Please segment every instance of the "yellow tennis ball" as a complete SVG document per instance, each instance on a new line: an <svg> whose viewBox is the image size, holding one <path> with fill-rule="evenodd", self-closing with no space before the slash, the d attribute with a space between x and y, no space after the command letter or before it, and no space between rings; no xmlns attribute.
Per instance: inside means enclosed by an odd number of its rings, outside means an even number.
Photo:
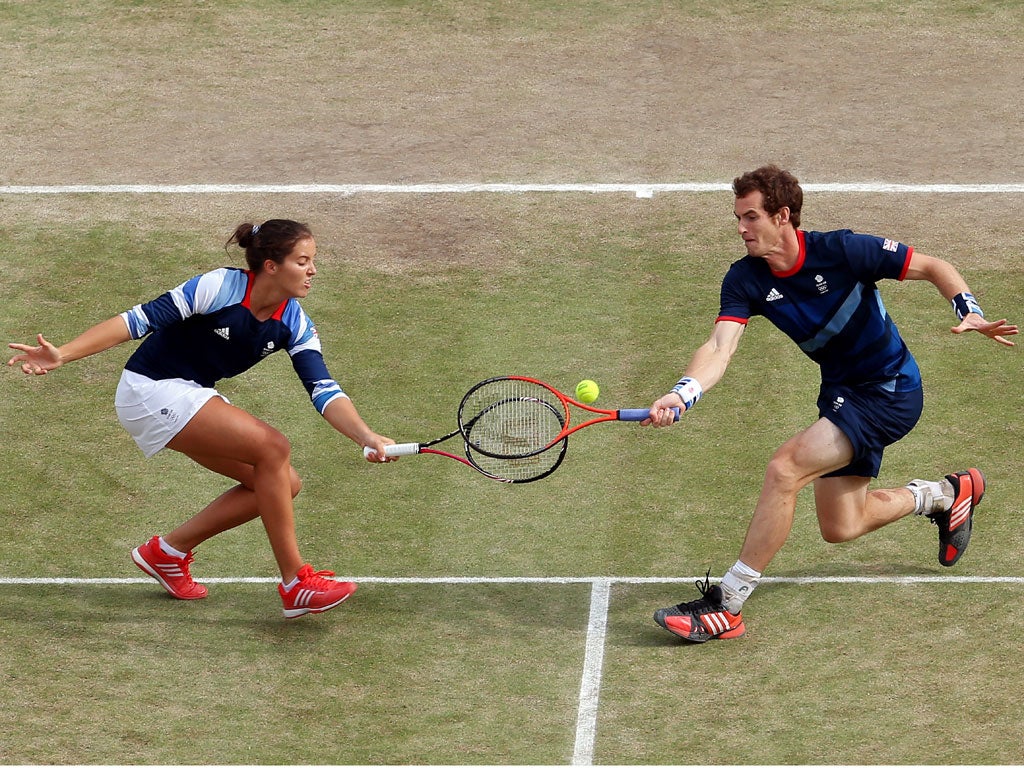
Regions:
<svg viewBox="0 0 1024 768"><path fill-rule="evenodd" d="M576 399L583 403L592 403L597 400L600 393L599 386L592 380L583 380L578 383L575 390Z"/></svg>

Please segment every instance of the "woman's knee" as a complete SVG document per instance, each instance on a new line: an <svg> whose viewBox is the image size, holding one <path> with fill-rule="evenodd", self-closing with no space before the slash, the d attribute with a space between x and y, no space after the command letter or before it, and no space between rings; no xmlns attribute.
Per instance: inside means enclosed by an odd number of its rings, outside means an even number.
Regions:
<svg viewBox="0 0 1024 768"><path fill-rule="evenodd" d="M274 467L285 463L288 468L291 498L295 498L301 491L303 483L295 468L290 464L291 454L291 445L289 439L281 432L271 427L267 427L264 431L261 448L261 455L257 462L257 468L261 465Z"/></svg>
<svg viewBox="0 0 1024 768"><path fill-rule="evenodd" d="M284 434L274 428L266 426L262 431L258 441L258 455L256 464L290 464L291 452L290 442Z"/></svg>

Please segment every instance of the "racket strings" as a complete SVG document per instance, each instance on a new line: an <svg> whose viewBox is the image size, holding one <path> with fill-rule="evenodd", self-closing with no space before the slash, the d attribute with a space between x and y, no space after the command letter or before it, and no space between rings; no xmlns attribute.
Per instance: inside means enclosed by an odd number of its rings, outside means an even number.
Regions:
<svg viewBox="0 0 1024 768"><path fill-rule="evenodd" d="M545 477L553 472L561 463L566 451L567 441L563 439L560 450L557 446L549 450L524 458L497 458L475 451L467 442L466 454L471 463L485 473L493 477L519 483L534 481Z"/></svg>
<svg viewBox="0 0 1024 768"><path fill-rule="evenodd" d="M461 408L460 418L467 443L479 453L495 458L520 458L542 451L556 439L565 424L565 410L560 400L545 388L532 383L515 380L496 380L484 384L468 395Z"/></svg>

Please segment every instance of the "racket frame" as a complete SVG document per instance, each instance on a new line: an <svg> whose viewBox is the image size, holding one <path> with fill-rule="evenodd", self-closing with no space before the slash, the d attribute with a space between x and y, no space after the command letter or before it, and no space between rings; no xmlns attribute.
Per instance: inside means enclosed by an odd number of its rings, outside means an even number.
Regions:
<svg viewBox="0 0 1024 768"><path fill-rule="evenodd" d="M399 457L426 454L439 455L459 462L475 470L489 479L508 484L525 484L546 478L558 469L564 459L568 446L567 439L563 440L556 459L551 465L537 474L521 477L511 477L490 471L481 466L473 455L474 449L464 441L465 457L446 451L430 447L462 433L457 430L441 438L424 443L399 443L385 446L385 457ZM526 457L498 458L484 455L486 459L499 462L513 462ZM367 445L363 450L364 457L369 458L370 454L376 453Z"/></svg>
<svg viewBox="0 0 1024 768"><path fill-rule="evenodd" d="M488 378L473 386L466 394L460 404L458 414L459 428L467 445L481 454L498 459L513 459L530 457L550 449L576 432L586 427L605 422L616 421L640 422L650 418L649 408L605 409L580 402L543 381L531 377L511 375ZM502 381L520 381L541 387L554 396L561 404L562 411L558 415L563 427L556 436L541 447L520 453L502 453L482 447L471 436L472 426L487 409L479 410L473 414L465 414L466 407L474 395L481 389ZM597 415L577 424L572 424L572 406ZM537 400L553 408L553 404L547 400ZM675 408L675 419L679 419L680 409ZM500 402L518 398L509 397ZM497 405L497 401L487 408Z"/></svg>

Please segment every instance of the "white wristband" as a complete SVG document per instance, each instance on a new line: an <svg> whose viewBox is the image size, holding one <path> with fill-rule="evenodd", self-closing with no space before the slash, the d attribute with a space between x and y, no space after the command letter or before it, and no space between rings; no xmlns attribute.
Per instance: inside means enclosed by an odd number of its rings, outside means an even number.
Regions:
<svg viewBox="0 0 1024 768"><path fill-rule="evenodd" d="M672 389L673 392L677 393L680 397L686 410L688 410L694 406L701 397L703 393L702 387L698 381L690 377L683 377Z"/></svg>

